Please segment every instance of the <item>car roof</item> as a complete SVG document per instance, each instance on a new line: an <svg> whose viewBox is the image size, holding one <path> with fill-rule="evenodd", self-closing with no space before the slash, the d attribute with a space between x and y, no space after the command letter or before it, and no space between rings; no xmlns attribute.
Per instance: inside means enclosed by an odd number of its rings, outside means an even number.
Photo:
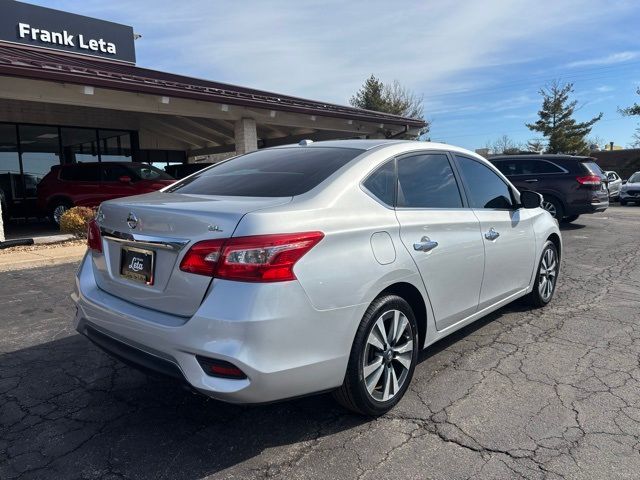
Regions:
<svg viewBox="0 0 640 480"><path fill-rule="evenodd" d="M468 150L448 144L441 143L412 140L378 139L346 139L344 140L338 140L316 141L305 145L300 143L284 145L270 148L289 148L293 147L310 148L328 147L333 148L344 148L359 149L365 151L380 148L395 146L403 146L418 147L421 149L425 149L445 150L463 154L471 155L477 158L477 154Z"/></svg>
<svg viewBox="0 0 640 480"><path fill-rule="evenodd" d="M68 168L82 166L93 166L97 165L101 166L112 165L149 165L141 162L125 162L127 161L117 162L110 161L106 162L82 162L63 164L59 166L63 168Z"/></svg>
<svg viewBox="0 0 640 480"><path fill-rule="evenodd" d="M541 155L533 153L535 154L507 155L498 155L489 157L489 161L500 160L529 160L533 159L556 160L565 160L588 161L595 161L595 158L587 156L580 156L561 154L543 154Z"/></svg>

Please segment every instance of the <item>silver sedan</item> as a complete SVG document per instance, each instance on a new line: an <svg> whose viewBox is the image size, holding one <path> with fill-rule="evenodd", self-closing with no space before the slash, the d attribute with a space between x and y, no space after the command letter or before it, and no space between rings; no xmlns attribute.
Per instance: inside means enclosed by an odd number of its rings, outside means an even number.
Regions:
<svg viewBox="0 0 640 480"><path fill-rule="evenodd" d="M187 177L162 191L103 203L88 232L89 249L78 271L73 298L77 305L75 328L106 351L130 364L179 378L195 390L221 400L239 403L261 403L332 390L337 400L352 411L375 416L390 410L403 396L413 376L419 350L522 296L536 308L550 303L557 285L562 245L557 223L541 206L541 196L530 191L520 193L496 168L474 153L448 145L408 141L353 140L317 142L261 150L231 159Z"/></svg>

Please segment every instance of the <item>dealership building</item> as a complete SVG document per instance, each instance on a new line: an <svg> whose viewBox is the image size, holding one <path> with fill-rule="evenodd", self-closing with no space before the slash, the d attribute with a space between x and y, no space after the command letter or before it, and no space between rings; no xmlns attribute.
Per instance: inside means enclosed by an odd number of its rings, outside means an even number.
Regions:
<svg viewBox="0 0 640 480"><path fill-rule="evenodd" d="M424 125L424 121L178 75L136 66L135 35L132 27L10 0L0 0L0 189L11 215L29 214L35 204L37 184L53 165L76 162L136 161L152 163L160 167L178 163L215 160L261 148L297 142L303 139L368 138L414 136Z"/></svg>

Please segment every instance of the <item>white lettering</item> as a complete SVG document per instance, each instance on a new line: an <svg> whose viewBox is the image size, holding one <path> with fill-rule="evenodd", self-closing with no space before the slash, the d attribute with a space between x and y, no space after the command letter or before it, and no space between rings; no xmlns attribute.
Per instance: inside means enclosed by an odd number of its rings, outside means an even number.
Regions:
<svg viewBox="0 0 640 480"><path fill-rule="evenodd" d="M20 38L24 38L29 34L30 30L30 25L22 23L19 23L18 28L19 26L19 34Z"/></svg>
<svg viewBox="0 0 640 480"><path fill-rule="evenodd" d="M64 45L71 46L75 46L75 44L73 42L74 35L69 35L69 33L65 30L63 31Z"/></svg>
<svg viewBox="0 0 640 480"><path fill-rule="evenodd" d="M60 31L49 31L32 27L28 24L20 22L18 25L18 34L20 38L25 38L44 43L51 44L61 45L69 47L76 47L75 39L76 35L70 33L66 30ZM113 55L117 55L117 49L115 44L107 41L102 38L96 39L91 38L87 39L83 34L77 34L77 47L81 49L97 52L107 53Z"/></svg>
<svg viewBox="0 0 640 480"><path fill-rule="evenodd" d="M143 263L143 259L137 257L133 257L130 263L129 268L135 272L142 270L143 270L144 266Z"/></svg>

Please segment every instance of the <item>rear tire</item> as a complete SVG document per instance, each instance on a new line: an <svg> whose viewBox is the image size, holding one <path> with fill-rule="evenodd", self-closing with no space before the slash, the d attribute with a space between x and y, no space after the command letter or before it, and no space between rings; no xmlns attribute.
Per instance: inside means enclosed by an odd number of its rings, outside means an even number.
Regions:
<svg viewBox="0 0 640 480"><path fill-rule="evenodd" d="M572 215L570 216L564 217L561 222L562 223L570 223L578 219L580 215Z"/></svg>
<svg viewBox="0 0 640 480"><path fill-rule="evenodd" d="M49 217L52 224L59 227L60 221L61 216L68 210L73 207L72 203L68 200L64 199L56 200L51 204L49 211Z"/></svg>
<svg viewBox="0 0 640 480"><path fill-rule="evenodd" d="M355 335L343 384L333 394L338 403L350 410L363 415L378 416L388 412L400 401L410 384L417 360L418 348L418 329L414 313L409 304L401 297L394 295L386 295L376 299L366 311Z"/></svg>
<svg viewBox="0 0 640 480"><path fill-rule="evenodd" d="M543 196L542 208L548 211L552 216L554 218L560 222L564 215L564 209L561 203L557 198L550 196Z"/></svg>
<svg viewBox="0 0 640 480"><path fill-rule="evenodd" d="M555 292L559 272L560 260L557 249L554 243L548 240L545 244L542 253L536 272L536 277L532 292L528 294L527 299L530 304L534 307L539 308L546 306L552 299Z"/></svg>

